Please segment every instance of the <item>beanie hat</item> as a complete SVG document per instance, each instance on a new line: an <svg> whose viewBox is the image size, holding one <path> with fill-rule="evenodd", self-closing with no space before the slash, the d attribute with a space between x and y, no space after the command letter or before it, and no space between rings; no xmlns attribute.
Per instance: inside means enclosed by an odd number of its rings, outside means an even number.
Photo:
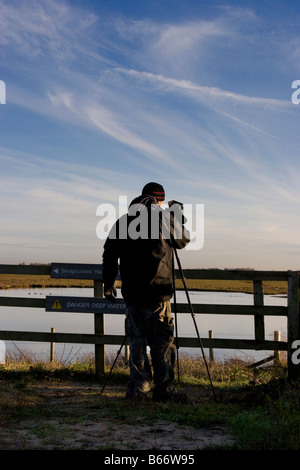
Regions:
<svg viewBox="0 0 300 470"><path fill-rule="evenodd" d="M146 184L143 189L142 191L142 195L150 195L156 198L157 201L164 201L165 197L165 192L163 186L159 184L154 182L149 182L151 183Z"/></svg>

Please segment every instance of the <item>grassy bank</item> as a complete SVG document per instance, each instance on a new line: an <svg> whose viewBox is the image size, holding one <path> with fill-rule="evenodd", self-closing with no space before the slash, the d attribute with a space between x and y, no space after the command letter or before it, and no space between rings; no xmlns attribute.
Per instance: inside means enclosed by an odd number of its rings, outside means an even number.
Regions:
<svg viewBox="0 0 300 470"><path fill-rule="evenodd" d="M93 287L93 281L87 280L79 280L55 279L45 275L33 276L35 275L22 275L0 274L0 289L21 288L38 288L61 287ZM209 291L240 292L249 293L253 293L253 283L250 281L237 281L215 280L187 280L187 285L190 290ZM265 294L276 295L276 294L287 295L287 283L278 281L266 281L263 284ZM182 280L176 280L176 287L180 290L182 287Z"/></svg>
<svg viewBox="0 0 300 470"><path fill-rule="evenodd" d="M217 403L213 398L205 367L201 358L182 357L180 361L180 382L177 388L189 396L189 404L171 404L155 403L151 400L140 403L132 403L124 398L128 376L128 366L121 357L102 395L100 391L105 378L95 378L93 360L88 358L68 366L58 363L36 363L30 360L20 361L10 358L6 365L0 366L0 424L2 435L2 446L16 446L16 438L21 434L25 440L18 448L59 448L65 442L68 448L72 448L78 436L73 429L91 429L90 434L86 433L82 448L88 448L88 441L95 426L106 425L106 437L112 429L124 430L120 443L115 440L98 443L99 448L107 449L134 448L129 435L140 426L144 433L150 429L148 436L152 436L155 448L159 448L159 435L166 423L179 433L177 439L184 438L187 429L192 429L194 434L201 431L204 437L216 429L225 431L232 441L219 445L210 444L208 448L248 450L300 450L299 384L292 384L285 380L285 367L265 367L257 370L248 367L247 363L237 360L210 364L210 370L217 397ZM189 448L186 438L181 449Z"/></svg>

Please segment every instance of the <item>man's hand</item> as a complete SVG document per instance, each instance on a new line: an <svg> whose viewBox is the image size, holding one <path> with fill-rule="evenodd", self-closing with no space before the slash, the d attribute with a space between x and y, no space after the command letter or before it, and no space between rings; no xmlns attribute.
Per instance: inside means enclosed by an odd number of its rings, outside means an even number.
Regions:
<svg viewBox="0 0 300 470"><path fill-rule="evenodd" d="M183 203L182 203L178 201L172 200L173 201L169 201L168 204L169 208L167 210L173 215L174 219L178 221L182 224L185 224L187 221L186 217L183 214L183 207L184 209Z"/></svg>
<svg viewBox="0 0 300 470"><path fill-rule="evenodd" d="M114 303L116 303L116 300L117 292L114 286L112 286L112 287L104 289L104 295L106 299Z"/></svg>
<svg viewBox="0 0 300 470"><path fill-rule="evenodd" d="M179 206L179 208L178 209L182 211L183 211L183 203L180 202L175 200L171 200L173 201L168 201L168 205L170 209L173 206L174 209L174 206Z"/></svg>

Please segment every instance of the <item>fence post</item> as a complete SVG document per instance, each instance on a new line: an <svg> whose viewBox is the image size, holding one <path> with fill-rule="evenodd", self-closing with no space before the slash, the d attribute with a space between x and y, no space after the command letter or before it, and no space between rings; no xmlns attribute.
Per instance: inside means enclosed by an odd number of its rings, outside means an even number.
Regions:
<svg viewBox="0 0 300 470"><path fill-rule="evenodd" d="M293 360L293 344L295 340L300 340L300 332L299 309L299 273L294 271L288 271L288 375L289 379L297 379L300 375L300 364Z"/></svg>
<svg viewBox="0 0 300 470"><path fill-rule="evenodd" d="M129 362L130 353L129 350L129 345L127 344L125 344L125 363L128 364Z"/></svg>
<svg viewBox="0 0 300 470"><path fill-rule="evenodd" d="M95 344L95 371L96 375L105 374L105 345ZM104 314L100 313L94 313L94 331L95 335L104 335L105 329L104 318ZM103 289L103 282L100 280L94 280L94 297L103 297L104 294Z"/></svg>
<svg viewBox="0 0 300 470"><path fill-rule="evenodd" d="M265 337L265 331L264 316L254 314L255 337L255 341L264 341ZM264 301L263 290L262 281L258 280L254 280L253 283L254 305L255 306L262 306L264 305Z"/></svg>
<svg viewBox="0 0 300 470"><path fill-rule="evenodd" d="M209 350L209 358L212 363L214 360L214 351L213 347L210 347ZM211 330L209 330L209 339L212 339L213 337L213 331Z"/></svg>
<svg viewBox="0 0 300 470"><path fill-rule="evenodd" d="M55 354L54 351L54 344L56 344L52 341L50 344L50 362L53 363L54 361ZM51 333L55 333L55 328L51 328Z"/></svg>
<svg viewBox="0 0 300 470"><path fill-rule="evenodd" d="M4 341L0 340L0 364L6 364L6 346Z"/></svg>
<svg viewBox="0 0 300 470"><path fill-rule="evenodd" d="M279 350L275 350L274 353L274 366L279 366L281 365L280 352ZM274 341L280 341L280 331L274 331Z"/></svg>

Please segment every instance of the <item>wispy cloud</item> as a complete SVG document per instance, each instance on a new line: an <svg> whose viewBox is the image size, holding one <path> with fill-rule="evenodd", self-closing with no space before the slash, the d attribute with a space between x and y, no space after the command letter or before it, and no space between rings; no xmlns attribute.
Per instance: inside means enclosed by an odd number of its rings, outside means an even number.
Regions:
<svg viewBox="0 0 300 470"><path fill-rule="evenodd" d="M120 194L134 195L149 178L161 180L172 198L194 203L205 202L208 249L202 252L208 264L217 246L222 260L232 252L272 239L275 247L295 242L300 228L296 222L288 235L283 226L289 226L297 213L300 198L297 172L299 137L297 122L299 109L290 100L290 84L286 75L287 66L291 75L300 69L294 64L299 36L295 28L278 27L249 3L249 8L225 7L209 8L194 16L163 19L141 15L130 19L125 11L117 15L107 6L102 16L100 2L91 12L85 2L48 0L25 2L0 0L3 68L6 74L7 88L7 119L3 121L3 145L11 148L1 150L3 204L5 240L29 246L75 246L98 245L95 238L96 208L99 202L117 202ZM16 120L23 125L14 126Z"/></svg>
<svg viewBox="0 0 300 470"><path fill-rule="evenodd" d="M46 187L53 191L55 205L59 198L62 194L71 195L71 200L74 200L74 195L83 201L90 201L95 204L105 201L113 202L117 202L122 184L124 180L123 190L126 190L125 176L127 181L131 176L116 169L112 170L99 166L87 165L84 163L68 162L53 160L19 151L0 148L0 158L2 169L6 173L2 180L1 186L8 189L18 197L18 193L17 188L26 190L29 194L33 194L36 190L40 188L42 194ZM7 169L8 167L11 179L16 183L10 186ZM99 180L101 180L101 186L99 187ZM16 171L19 167L20 172Z"/></svg>
<svg viewBox="0 0 300 470"><path fill-rule="evenodd" d="M133 189L136 185L136 177L118 171L80 163L71 163L55 161L21 152L0 148L0 161L2 172L0 177L2 222L1 233L1 245L5 253L5 247L10 246L18 247L17 254L21 248L25 247L30 250L24 254L26 262L31 260L26 257L33 256L30 248L56 249L57 256L61 256L67 247L70 254L73 247L80 247L90 253L98 256L100 261L100 247L102 242L97 238L96 229L98 219L96 215L97 208L100 204L109 203L118 208L120 194L126 195L130 198L135 195L134 190L128 191L128 183Z"/></svg>
<svg viewBox="0 0 300 470"><path fill-rule="evenodd" d="M120 73L125 74L138 80L146 82L150 84L158 90L164 89L167 92L183 91L199 101L206 103L218 102L221 100L225 100L246 105L268 108L285 109L292 109L291 102L290 100L282 100L269 98L253 97L232 92L215 87L203 86L194 83L188 80L180 80L164 76L159 74L155 74L147 72L141 72L134 70L129 70L118 68L115 70Z"/></svg>
<svg viewBox="0 0 300 470"><path fill-rule="evenodd" d="M62 60L74 58L76 47L79 43L78 39L81 33L85 32L98 18L91 13L80 11L66 4L52 0L44 0L40 1L34 0L30 2L16 2L14 0L8 3L0 2L0 9L2 21L2 37L1 42L6 46L15 47L20 55L24 54L32 59L39 57L45 57L49 54L56 59Z"/></svg>

